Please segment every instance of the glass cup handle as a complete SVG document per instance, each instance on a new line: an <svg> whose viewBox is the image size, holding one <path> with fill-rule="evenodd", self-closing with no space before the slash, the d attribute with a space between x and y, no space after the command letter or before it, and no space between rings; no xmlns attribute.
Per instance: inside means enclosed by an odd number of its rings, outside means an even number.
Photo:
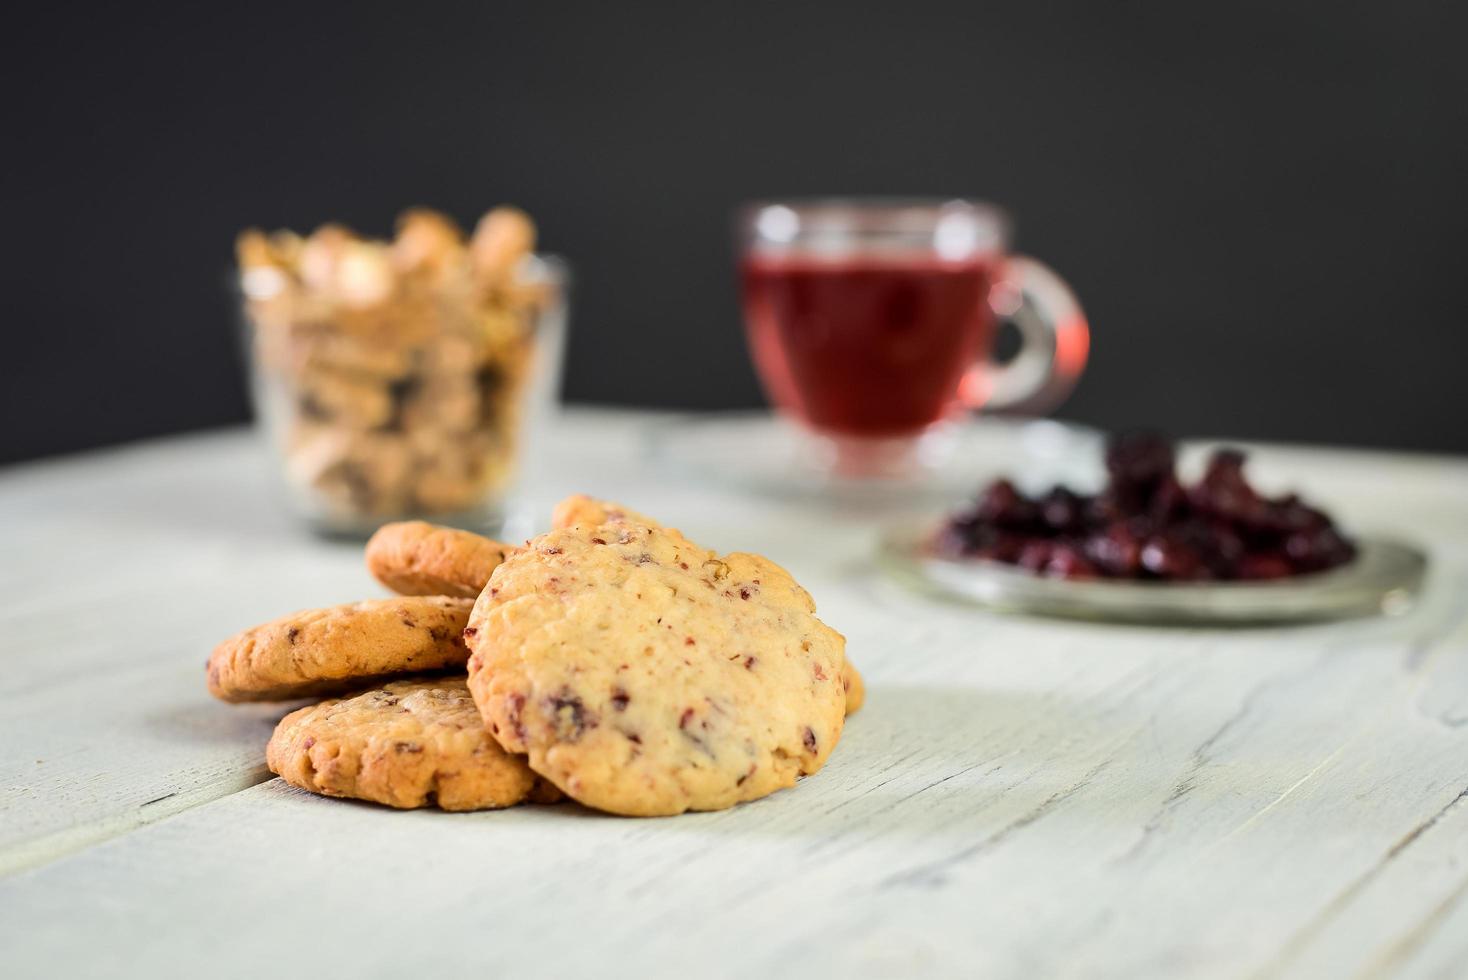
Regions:
<svg viewBox="0 0 1468 980"><path fill-rule="evenodd" d="M1089 357L1089 328L1085 314L1068 285L1050 268L1028 256L1011 256L1006 259L1002 277L992 286L989 300L997 316L1014 324L1020 335L1020 351L1004 365L986 361L973 365L960 386L960 398L971 409L999 410L1017 414L1039 414L1059 406L1074 387Z"/></svg>

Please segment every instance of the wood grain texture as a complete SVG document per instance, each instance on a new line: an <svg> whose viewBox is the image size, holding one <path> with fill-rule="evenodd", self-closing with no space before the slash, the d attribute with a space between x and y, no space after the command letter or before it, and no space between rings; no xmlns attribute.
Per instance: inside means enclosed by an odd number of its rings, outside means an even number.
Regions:
<svg viewBox="0 0 1468 980"><path fill-rule="evenodd" d="M653 513L713 547L765 551L806 584L868 678L869 699L822 773L766 800L725 812L648 821L607 818L570 805L478 814L406 813L312 797L260 779L261 748L277 708L213 705L202 692L202 658L221 635L296 607L378 595L353 550L308 541L270 506L250 444L237 435L190 439L0 473L0 530L16 545L0 569L0 685L10 709L0 727L0 871L0 938L9 976L352 975L485 971L498 975L1211 976L1460 976L1468 941L1468 464L1452 460L1265 448L1257 467L1268 480L1303 482L1356 526L1407 533L1432 547L1435 565L1426 600L1404 618L1246 632L1105 627L997 617L918 599L879 579L868 562L875 531L864 514L741 498L720 489L671 483L639 465L637 417L607 413L574 416L530 483L524 528L544 520L559 495L585 489Z"/></svg>

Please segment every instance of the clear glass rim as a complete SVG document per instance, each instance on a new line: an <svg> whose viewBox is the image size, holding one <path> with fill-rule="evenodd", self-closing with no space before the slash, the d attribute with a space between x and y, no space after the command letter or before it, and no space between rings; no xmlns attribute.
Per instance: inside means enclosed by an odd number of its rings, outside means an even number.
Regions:
<svg viewBox="0 0 1468 980"><path fill-rule="evenodd" d="M555 253L532 252L526 256L524 262L533 283L549 285L562 293L569 291L574 284L572 265L564 257ZM231 265L229 271L223 278L223 288L242 302L251 299L242 282L243 269L236 263Z"/></svg>
<svg viewBox="0 0 1468 980"><path fill-rule="evenodd" d="M534 276L543 277L543 281L564 290L572 286L572 270L568 261L559 254L535 252L526 257L526 265Z"/></svg>
<svg viewBox="0 0 1468 980"><path fill-rule="evenodd" d="M1006 250L1011 222L1003 208L977 199L958 197L888 196L819 196L759 199L740 204L735 213L735 229L741 247L789 247L815 240L856 242L896 238L940 240L960 229L968 250L978 252Z"/></svg>

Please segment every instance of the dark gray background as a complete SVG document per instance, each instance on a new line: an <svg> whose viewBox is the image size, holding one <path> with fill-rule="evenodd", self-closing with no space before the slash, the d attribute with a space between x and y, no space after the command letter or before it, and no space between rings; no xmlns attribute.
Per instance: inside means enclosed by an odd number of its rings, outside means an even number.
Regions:
<svg viewBox="0 0 1468 980"><path fill-rule="evenodd" d="M1019 244L1068 275L1092 317L1095 351L1088 376L1061 414L1105 426L1158 423L1180 433L1466 450L1464 272L1468 203L1463 25L1445 20L1450 4L1138 4L1074 0L1051 4L595 4L189 5L166 10L118 3L90 12L36 5L5 28L4 366L0 368L0 460L13 460L247 418L226 283L235 231L250 224L307 228L331 218L382 234L403 205L436 205L467 221L495 202L518 202L540 220L545 245L573 261L578 281L565 393L572 401L709 408L759 404L739 325L727 229L731 206L753 196L855 193L974 195L1002 203L1018 217Z"/></svg>

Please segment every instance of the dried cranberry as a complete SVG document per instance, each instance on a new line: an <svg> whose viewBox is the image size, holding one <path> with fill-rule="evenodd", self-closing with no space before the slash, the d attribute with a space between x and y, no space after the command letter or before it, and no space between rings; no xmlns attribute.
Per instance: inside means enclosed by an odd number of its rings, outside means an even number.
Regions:
<svg viewBox="0 0 1468 980"><path fill-rule="evenodd" d="M578 740L586 730L598 727L598 717L596 713L586 708L581 698L568 687L563 687L560 691L547 698L547 708L558 737L564 740L573 742Z"/></svg>
<svg viewBox="0 0 1468 980"><path fill-rule="evenodd" d="M1234 447L1220 447L1213 452L1207 464L1202 482L1205 483L1221 481L1235 483L1244 482L1243 468L1248 456L1241 450Z"/></svg>
<svg viewBox="0 0 1468 980"><path fill-rule="evenodd" d="M1244 580L1267 580L1283 578L1291 575L1293 571L1291 564L1285 557L1276 553L1260 553L1243 556L1236 565L1237 578Z"/></svg>
<svg viewBox="0 0 1468 980"><path fill-rule="evenodd" d="M1305 504L1294 494L1272 499L1260 495L1244 476L1245 454L1237 449L1220 449L1212 455L1198 484L1187 488L1176 478L1174 445L1156 433L1136 432L1116 436L1107 447L1108 486L1092 498L1058 485L1036 500L1028 499L1008 480L998 480L986 487L970 506L953 517L935 537L933 547L939 554L984 559L1017 565L1039 575L1070 578L1096 577L1183 580L1262 580L1338 566L1354 558L1355 547L1339 533L1326 514Z"/></svg>
<svg viewBox="0 0 1468 980"><path fill-rule="evenodd" d="M1062 533L1077 531L1082 527L1085 519L1085 500L1070 490L1062 486L1056 486L1039 500L1040 515L1044 524L1055 532Z"/></svg>
<svg viewBox="0 0 1468 980"><path fill-rule="evenodd" d="M1331 526L1313 530L1296 532L1285 538L1285 552L1297 571L1316 571L1328 569L1346 563L1354 557L1354 547L1349 543Z"/></svg>
<svg viewBox="0 0 1468 980"><path fill-rule="evenodd" d="M1158 432L1138 430L1119 434L1111 439L1106 450L1106 467L1114 486L1129 488L1150 487L1174 472L1175 454L1172 443Z"/></svg>
<svg viewBox="0 0 1468 980"><path fill-rule="evenodd" d="M933 550L939 555L947 557L963 557L971 553L972 549L970 535L967 529L961 525L949 523L944 525L932 541Z"/></svg>
<svg viewBox="0 0 1468 980"><path fill-rule="evenodd" d="M1212 522L1195 521L1182 526L1182 538L1200 553L1204 562L1214 577L1227 579L1236 577L1238 563L1246 551L1245 541L1228 523L1216 521Z"/></svg>
<svg viewBox="0 0 1468 980"><path fill-rule="evenodd" d="M1053 548L1050 542L1042 540L1036 540L1025 544L1017 558L1017 565L1033 572L1041 572L1048 564L1052 556Z"/></svg>
<svg viewBox="0 0 1468 980"><path fill-rule="evenodd" d="M1108 576L1131 578L1140 571L1141 541L1123 524L1114 524L1104 530L1093 535L1086 541L1085 552L1090 561Z"/></svg>
<svg viewBox="0 0 1468 980"><path fill-rule="evenodd" d="M1266 519L1269 504L1248 483L1243 474L1245 456L1241 451L1230 449L1219 449L1210 459L1203 476L1191 494L1192 503L1199 511L1224 519L1242 523L1252 528L1262 526Z"/></svg>
<svg viewBox="0 0 1468 980"><path fill-rule="evenodd" d="M1035 504L1019 492L1010 481L1001 479L989 485L979 497L972 513L976 521L1001 527L1014 528L1026 527L1034 523L1038 516L1038 509Z"/></svg>
<svg viewBox="0 0 1468 980"><path fill-rule="evenodd" d="M1287 534L1299 531L1312 530L1328 527L1331 523L1330 519L1322 512L1306 505L1293 493L1277 500L1269 502L1263 510L1259 524L1260 529L1277 534Z"/></svg>
<svg viewBox="0 0 1468 980"><path fill-rule="evenodd" d="M1143 569L1155 578L1184 580L1198 578L1203 569L1200 557L1194 549L1182 543L1159 534L1147 540L1142 548L1140 559Z"/></svg>
<svg viewBox="0 0 1468 980"><path fill-rule="evenodd" d="M1065 544L1054 548L1048 561L1044 566L1043 573L1050 577L1073 579L1088 579L1097 577L1097 568L1083 557L1077 548Z"/></svg>
<svg viewBox="0 0 1468 980"><path fill-rule="evenodd" d="M1009 564L1017 563L1028 539L1022 535L999 531L990 533L983 542L974 547L972 553L973 557Z"/></svg>

